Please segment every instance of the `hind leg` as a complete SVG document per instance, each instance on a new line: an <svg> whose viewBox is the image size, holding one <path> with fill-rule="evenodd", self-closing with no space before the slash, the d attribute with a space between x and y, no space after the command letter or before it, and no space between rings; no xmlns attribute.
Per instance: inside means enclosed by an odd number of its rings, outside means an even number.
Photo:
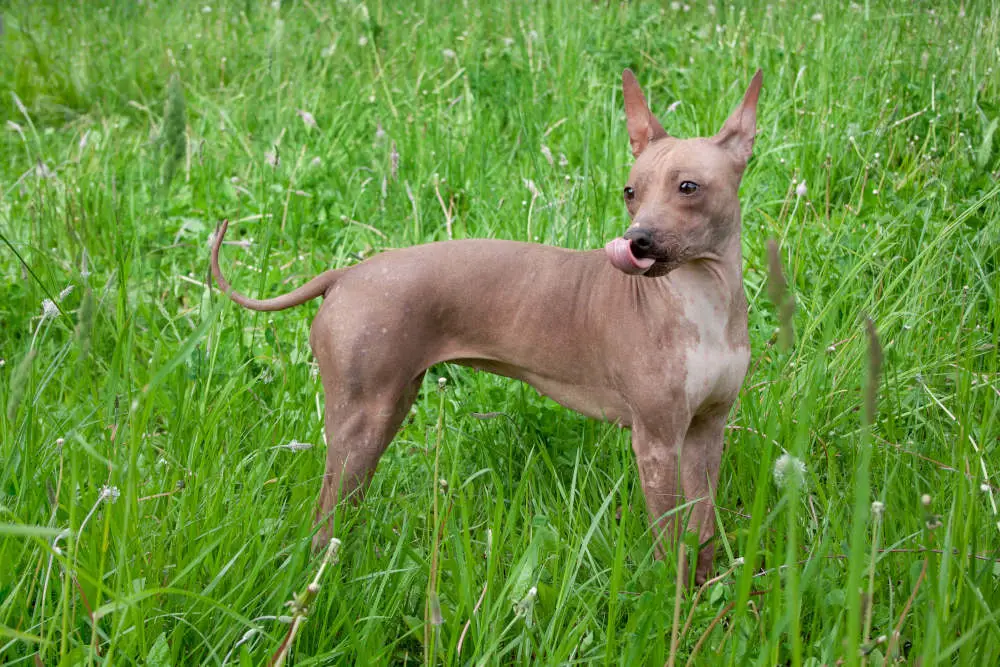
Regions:
<svg viewBox="0 0 1000 667"><path fill-rule="evenodd" d="M325 548L332 536L334 509L340 500L350 497L357 503L374 473L378 460L391 442L417 395L424 373L420 372L416 378L379 391L359 391L350 396L328 385L326 389L325 429L327 441L327 460L315 520L320 527L313 540L314 552Z"/></svg>

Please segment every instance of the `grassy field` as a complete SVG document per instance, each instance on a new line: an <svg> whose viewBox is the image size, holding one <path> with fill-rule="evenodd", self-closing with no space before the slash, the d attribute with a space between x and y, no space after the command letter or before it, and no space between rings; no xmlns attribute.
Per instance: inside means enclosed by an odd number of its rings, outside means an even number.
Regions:
<svg viewBox="0 0 1000 667"><path fill-rule="evenodd" d="M7 664L261 664L280 650L296 608L285 606L318 577L320 587L290 648L294 664L849 664L996 665L1000 663L1000 156L996 131L1000 115L1000 7L994 2L800 3L500 2L123 2L8 2L0 4L0 596L0 662ZM756 152L742 184L745 272L754 360L730 423L718 497L717 581L696 594L675 589L675 557L656 562L627 433L566 411L521 384L449 366L433 368L406 426L384 458L364 504L338 516L339 551L322 573L308 542L324 458L320 387L306 339L316 303L283 313L255 314L236 307L207 285L208 238L220 218L234 220L222 261L239 290L271 296L331 266L345 266L385 248L448 238L492 236L592 249L621 233L627 220L620 193L630 161L619 82L622 68L633 67L667 130L681 137L715 132L758 67L765 73ZM778 344L779 312L767 293L768 238L775 238L796 308L792 346ZM874 423L863 408L873 371L865 315L877 329L882 361Z"/></svg>

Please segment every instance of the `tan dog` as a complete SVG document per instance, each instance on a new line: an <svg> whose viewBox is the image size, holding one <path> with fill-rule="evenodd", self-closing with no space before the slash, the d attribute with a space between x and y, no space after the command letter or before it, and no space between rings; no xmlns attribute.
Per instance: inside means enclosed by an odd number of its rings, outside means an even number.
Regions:
<svg viewBox="0 0 1000 667"><path fill-rule="evenodd" d="M316 520L323 523L314 543L325 545L336 501L366 484L416 397L426 368L446 360L525 381L566 407L630 428L649 517L657 539L678 535L677 500L695 501L689 522L701 541L695 580L706 580L713 558L714 497L722 452L725 421L741 387L749 360L746 301L742 282L741 219L737 192L754 141L761 72L756 73L741 104L713 138L671 138L649 110L633 73L624 71L623 84L628 133L635 160L623 194L632 222L626 233L601 250L579 251L503 240L456 240L387 251L349 268L328 271L288 294L264 301L234 293L219 269L218 254L227 227L224 223L212 247L212 270L218 285L238 304L257 311L278 311L323 295L309 338L324 384L327 461Z"/></svg>

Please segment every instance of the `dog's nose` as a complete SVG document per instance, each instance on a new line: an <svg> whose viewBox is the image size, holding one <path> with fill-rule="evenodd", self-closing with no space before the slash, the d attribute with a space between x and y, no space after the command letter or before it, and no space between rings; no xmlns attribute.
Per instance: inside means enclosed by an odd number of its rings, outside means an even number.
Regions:
<svg viewBox="0 0 1000 667"><path fill-rule="evenodd" d="M623 238L627 240L631 243L631 248L634 255L639 258L645 257L651 251L653 244L653 238L652 234L648 229L637 227L629 230L625 233Z"/></svg>

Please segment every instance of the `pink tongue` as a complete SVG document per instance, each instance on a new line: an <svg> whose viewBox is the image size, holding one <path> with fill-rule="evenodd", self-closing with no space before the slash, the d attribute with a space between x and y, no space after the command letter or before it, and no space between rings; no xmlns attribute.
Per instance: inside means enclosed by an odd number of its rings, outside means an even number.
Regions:
<svg viewBox="0 0 1000 667"><path fill-rule="evenodd" d="M639 258L635 257L631 249L631 243L626 239L619 237L606 244L605 250L613 266L625 273L630 274L641 274L648 270L656 261L652 258Z"/></svg>

